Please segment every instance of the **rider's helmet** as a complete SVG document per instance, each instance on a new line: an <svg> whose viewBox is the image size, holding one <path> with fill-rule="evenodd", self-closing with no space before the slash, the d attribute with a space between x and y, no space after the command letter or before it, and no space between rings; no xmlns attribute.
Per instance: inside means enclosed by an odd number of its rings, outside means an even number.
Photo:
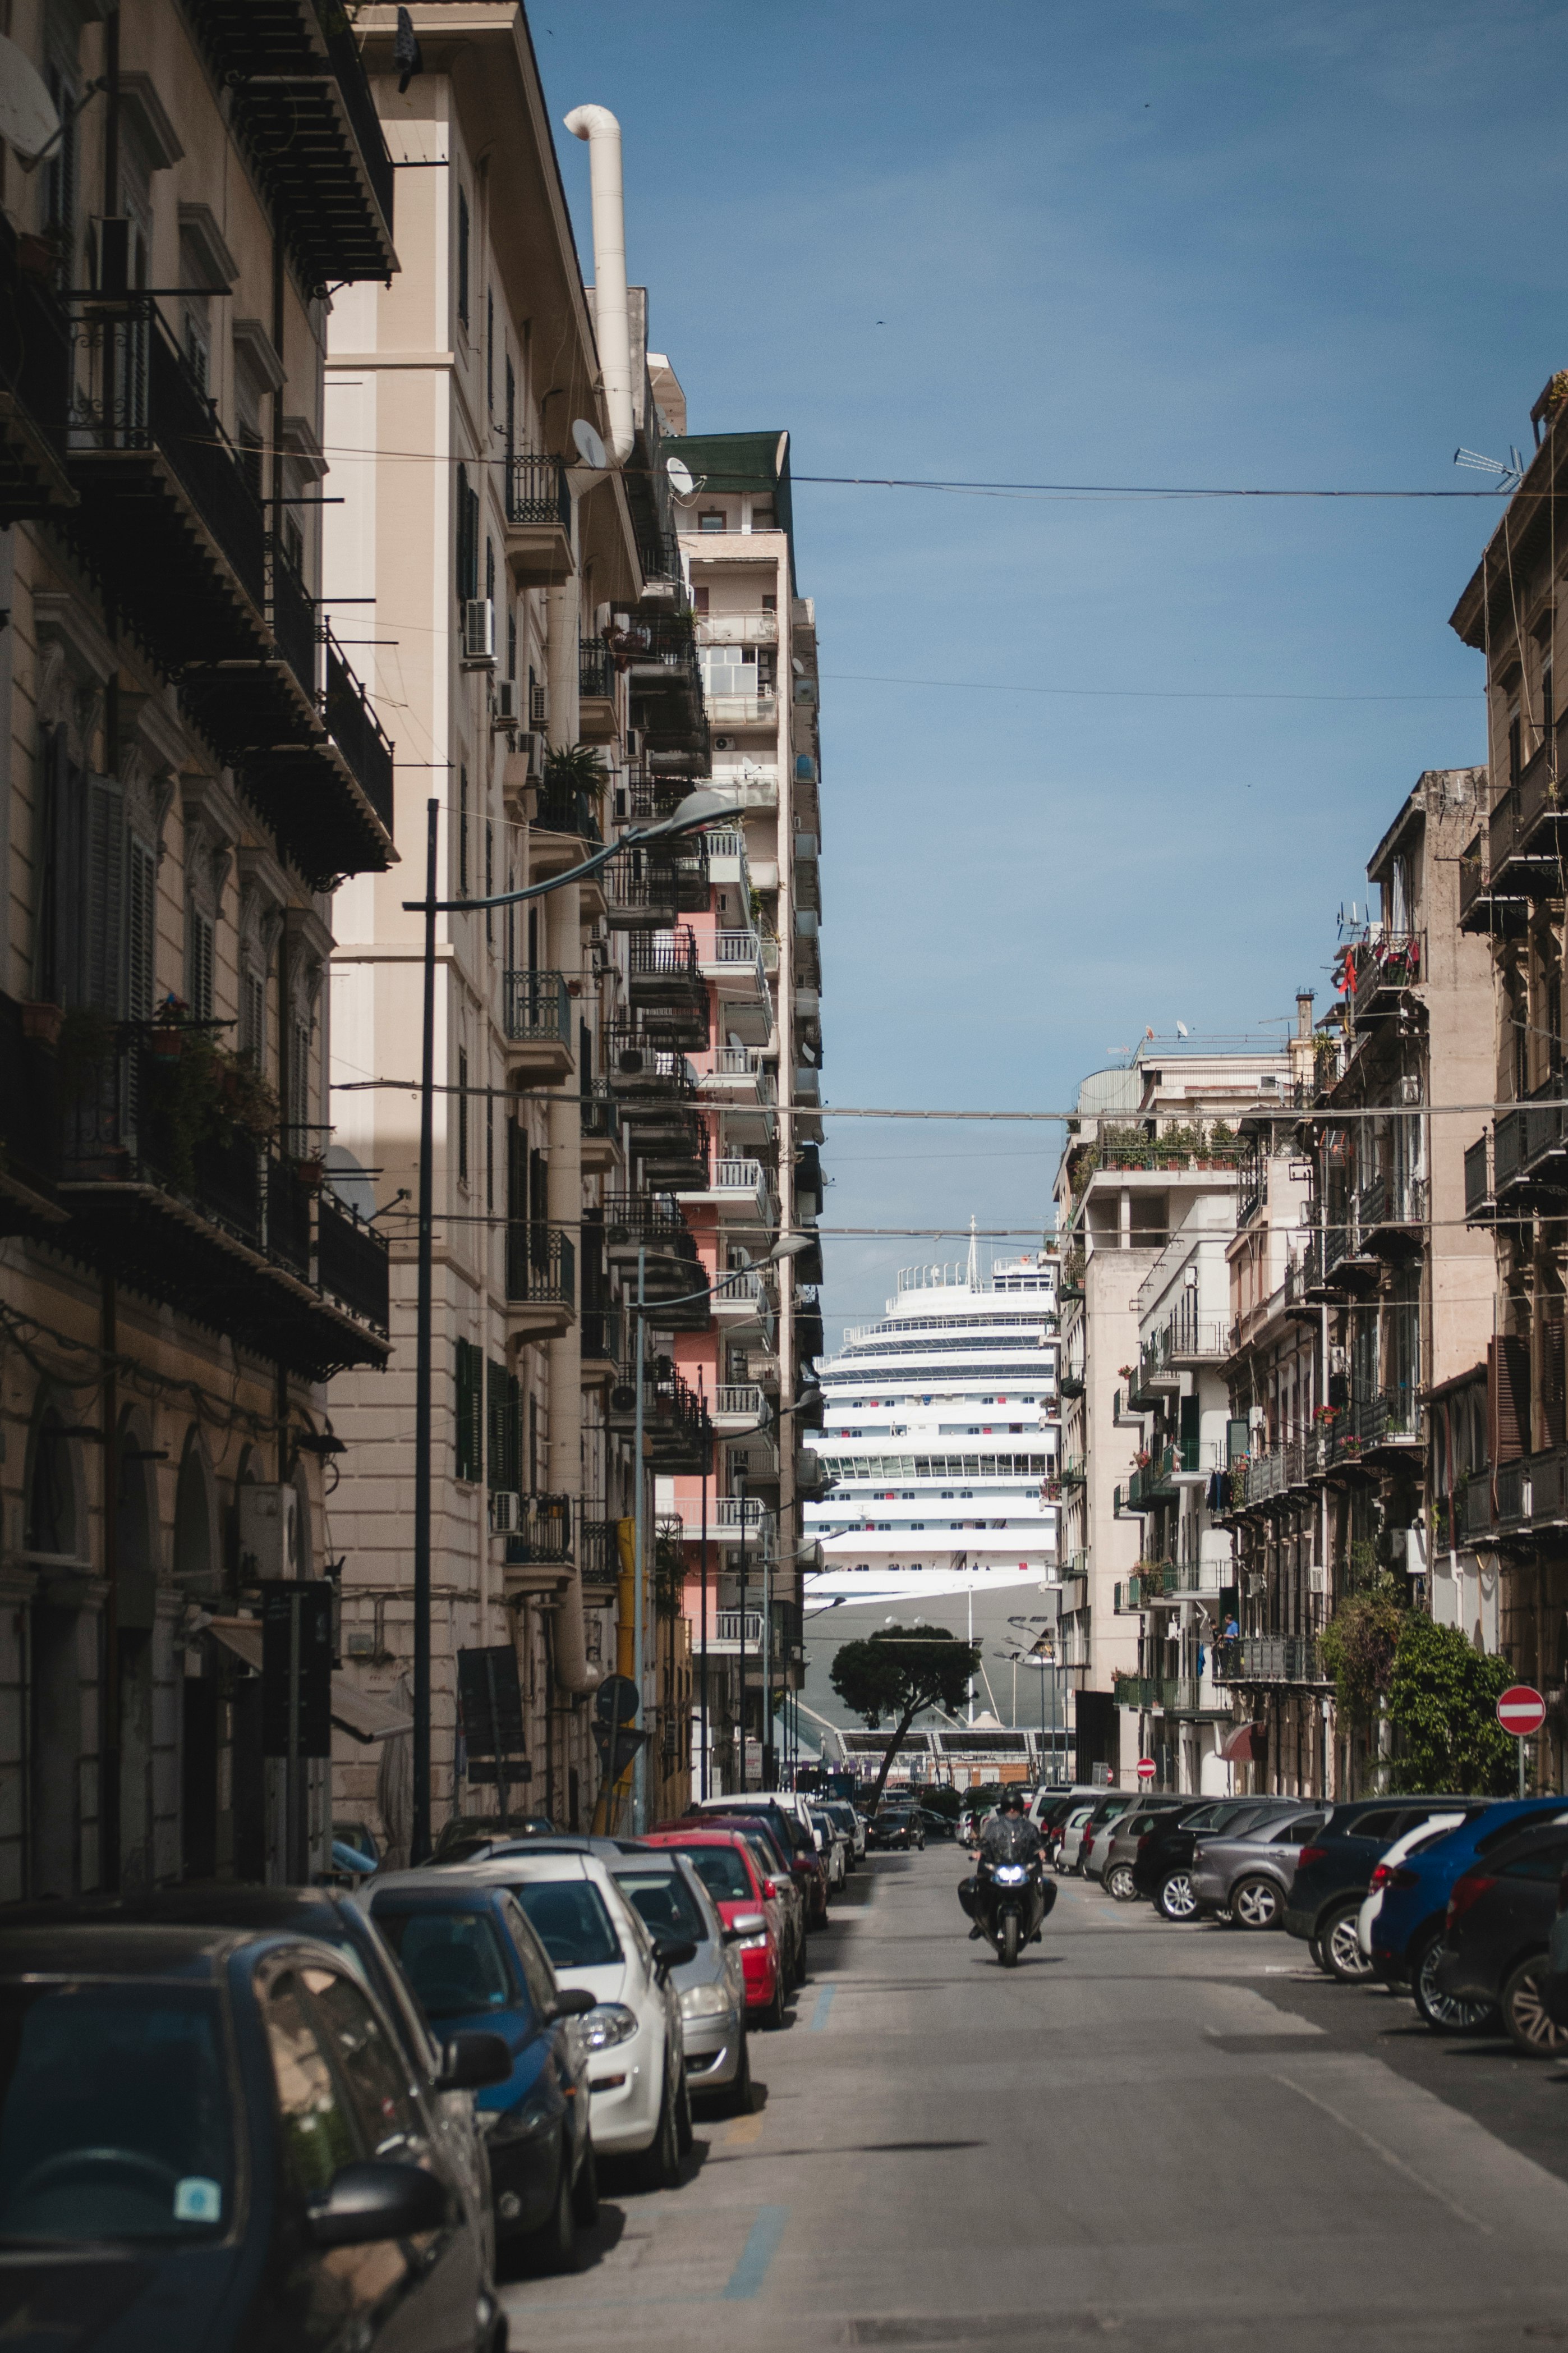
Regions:
<svg viewBox="0 0 1568 2353"><path fill-rule="evenodd" d="M1003 1792L998 1810L1003 1813L1013 1812L1022 1812L1026 1810L1026 1800L1022 1788L1015 1785Z"/></svg>

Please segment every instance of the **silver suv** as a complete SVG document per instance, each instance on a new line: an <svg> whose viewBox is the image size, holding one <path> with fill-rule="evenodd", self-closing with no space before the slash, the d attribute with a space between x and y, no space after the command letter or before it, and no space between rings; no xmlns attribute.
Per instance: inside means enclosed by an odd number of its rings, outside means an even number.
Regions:
<svg viewBox="0 0 1568 2353"><path fill-rule="evenodd" d="M1316 1810L1287 1814L1283 1820L1262 1823L1231 1837L1221 1833L1199 1836L1191 1868L1193 1892L1201 1913L1227 1912L1238 1926L1254 1931L1282 1926L1287 1896L1293 1882L1300 1850L1323 1826L1329 1810L1321 1804Z"/></svg>

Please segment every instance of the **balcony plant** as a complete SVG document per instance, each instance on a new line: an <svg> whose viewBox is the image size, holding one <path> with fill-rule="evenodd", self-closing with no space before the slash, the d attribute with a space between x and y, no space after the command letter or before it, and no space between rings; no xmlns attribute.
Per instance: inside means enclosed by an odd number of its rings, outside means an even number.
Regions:
<svg viewBox="0 0 1568 2353"><path fill-rule="evenodd" d="M543 776L546 788L563 792L583 791L601 797L608 780L596 746L581 742L568 747L554 747L546 753L543 765Z"/></svg>
<svg viewBox="0 0 1568 2353"><path fill-rule="evenodd" d="M158 1140L166 1176L184 1192L195 1190L195 1153L204 1143L230 1143L242 1134L258 1145L276 1129L279 1110L276 1092L248 1057L231 1052L217 1041L210 1024L193 1019L186 1005L171 996L160 1009L147 1041L154 1050L146 1065L146 1124Z"/></svg>

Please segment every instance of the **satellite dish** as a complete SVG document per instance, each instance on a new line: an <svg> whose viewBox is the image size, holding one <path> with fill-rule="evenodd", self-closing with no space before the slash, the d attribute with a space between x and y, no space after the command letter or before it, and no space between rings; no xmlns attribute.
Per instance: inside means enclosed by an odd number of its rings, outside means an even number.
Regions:
<svg viewBox="0 0 1568 2353"><path fill-rule="evenodd" d="M604 443L595 427L586 419L577 418L572 425L572 437L580 458L584 464L596 470L606 470L609 462Z"/></svg>
<svg viewBox="0 0 1568 2353"><path fill-rule="evenodd" d="M0 136L17 150L22 159L35 158L59 132L59 115L42 79L22 49L11 38L0 36Z"/></svg>
<svg viewBox="0 0 1568 2353"><path fill-rule="evenodd" d="M695 488L694 477L683 460L673 456L666 459L666 470L674 495L681 501L691 496Z"/></svg>

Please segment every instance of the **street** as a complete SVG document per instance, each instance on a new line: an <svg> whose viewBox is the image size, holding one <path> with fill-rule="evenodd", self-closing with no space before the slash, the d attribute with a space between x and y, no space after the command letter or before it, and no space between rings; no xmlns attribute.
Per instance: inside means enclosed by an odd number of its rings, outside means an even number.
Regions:
<svg viewBox="0 0 1568 2353"><path fill-rule="evenodd" d="M756 2113L698 2126L686 2181L677 2192L627 2197L607 2173L597 2253L579 2279L518 2283L506 2291L513 2347L689 2346L723 2334L757 2353L816 2346L931 2346L1109 2336L1170 2353L1203 2347L1479 2348L1568 2338L1561 2254L1568 2227L1568 2070L1515 2059L1505 2043L1437 2040L1392 1995L1331 1984L1287 1936L1162 1924L1147 1905L1120 1906L1078 1882L1063 1882L1042 1940L1011 1975L966 1935L954 1894L963 1852L946 1844L916 1855L873 1857L837 1905L787 2031L753 2038Z"/></svg>

